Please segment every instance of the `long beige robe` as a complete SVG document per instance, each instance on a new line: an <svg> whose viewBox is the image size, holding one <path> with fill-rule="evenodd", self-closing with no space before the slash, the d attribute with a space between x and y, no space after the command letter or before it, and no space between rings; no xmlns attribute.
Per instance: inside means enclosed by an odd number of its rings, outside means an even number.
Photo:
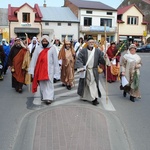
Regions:
<svg viewBox="0 0 150 150"><path fill-rule="evenodd" d="M24 57L24 58L22 66L22 70L23 68L26 72L25 77L25 84L31 84L31 76L32 75L28 74L28 71L30 63L30 58L31 60L30 56L30 52L28 51L27 51Z"/></svg>
<svg viewBox="0 0 150 150"><path fill-rule="evenodd" d="M64 84L69 85L71 85L72 87L74 80L74 63L75 65L74 52L73 54L71 49L69 50L65 50L65 58L62 57L64 56L59 55L59 60L63 61L62 62L61 76L61 80Z"/></svg>
<svg viewBox="0 0 150 150"><path fill-rule="evenodd" d="M141 62L141 58L140 56L136 54L131 54L130 52L128 53L123 56L121 64L122 64L122 72L125 72L125 76L129 83L129 85L131 89L129 92L130 95L137 98L141 98L140 92L139 90L139 86L137 90L136 88L135 90L133 80L135 71L137 72L138 80L139 83L140 73L140 68L142 64Z"/></svg>

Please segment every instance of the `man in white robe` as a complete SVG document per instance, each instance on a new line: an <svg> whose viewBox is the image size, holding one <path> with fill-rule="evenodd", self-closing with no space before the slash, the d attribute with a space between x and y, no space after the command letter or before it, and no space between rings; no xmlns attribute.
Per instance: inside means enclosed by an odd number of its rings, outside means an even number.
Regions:
<svg viewBox="0 0 150 150"><path fill-rule="evenodd" d="M54 74L59 72L59 66L56 49L55 48L54 46L50 45L50 40L48 36L47 35L43 35L41 39L40 44L36 49L34 53L30 64L29 73L32 74L33 78L32 91L34 94L37 90L37 86L39 85L40 86L41 96L42 101L43 101L47 104L51 104L54 98L54 91L53 78Z"/></svg>

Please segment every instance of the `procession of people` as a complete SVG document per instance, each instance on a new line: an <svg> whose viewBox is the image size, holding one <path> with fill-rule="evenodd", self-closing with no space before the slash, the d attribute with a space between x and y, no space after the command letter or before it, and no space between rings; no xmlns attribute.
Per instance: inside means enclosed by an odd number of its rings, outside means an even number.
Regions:
<svg viewBox="0 0 150 150"><path fill-rule="evenodd" d="M23 85L32 85L32 92L36 94L38 86L40 88L41 100L48 105L52 103L54 99L54 84L57 82L61 82L61 85L70 91L74 86L74 81L75 73L77 73L79 78L79 82L77 92L81 100L90 101L94 106L99 104L98 100L102 94L99 87L99 65L102 69L102 74L105 78L108 85L111 83L112 84L117 81L121 84L120 89L123 90L123 98L128 94L130 95L130 99L133 103L136 98L141 98L139 88L140 70L142 63L140 56L136 52L136 48L137 48L135 44L131 44L127 50L126 48L122 54L122 49L124 49L123 44L117 47L117 43L113 42L106 46L103 43L103 49L96 44L96 42L92 36L89 36L88 39L83 39L81 36L76 44L75 44L67 39L67 35L61 42L58 38L53 39L54 41L53 43L48 35L43 35L39 42L36 37L33 37L30 42L27 39L23 40L18 37L15 38L14 43L11 47L6 43L6 40L3 40L3 44L0 48L0 79L3 79L4 73L5 75L8 67L11 72L12 76L12 86L17 92L22 93L23 91ZM124 83L126 78L126 84Z"/></svg>

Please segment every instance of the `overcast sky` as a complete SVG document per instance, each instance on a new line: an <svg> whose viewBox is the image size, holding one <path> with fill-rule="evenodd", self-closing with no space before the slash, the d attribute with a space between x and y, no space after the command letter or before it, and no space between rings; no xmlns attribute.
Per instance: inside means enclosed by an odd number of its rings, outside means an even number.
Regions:
<svg viewBox="0 0 150 150"><path fill-rule="evenodd" d="M39 6L43 6L44 0L0 0L0 8L8 8L8 4L11 4L12 8L13 7L17 6L16 7L23 5L25 3L27 3L33 7L35 3L39 2L38 3ZM108 5L109 6L114 7L112 8L117 8L121 3L123 0L89 0L92 1L98 1ZM60 7L64 5L64 0L45 0L47 5L47 6L56 7Z"/></svg>

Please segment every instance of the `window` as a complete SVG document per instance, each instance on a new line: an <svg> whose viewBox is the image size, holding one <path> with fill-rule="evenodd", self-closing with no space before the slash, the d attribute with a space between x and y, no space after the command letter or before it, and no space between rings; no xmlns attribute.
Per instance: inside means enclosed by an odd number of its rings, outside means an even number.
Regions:
<svg viewBox="0 0 150 150"><path fill-rule="evenodd" d="M61 26L61 23L56 24L59 26Z"/></svg>
<svg viewBox="0 0 150 150"><path fill-rule="evenodd" d="M100 26L105 26L106 23L106 26L111 27L112 27L112 19L101 18L100 21Z"/></svg>
<svg viewBox="0 0 150 150"><path fill-rule="evenodd" d="M49 26L49 22L45 22L45 25L48 26Z"/></svg>
<svg viewBox="0 0 150 150"><path fill-rule="evenodd" d="M92 18L86 17L84 17L84 26L91 26L92 24Z"/></svg>
<svg viewBox="0 0 150 150"><path fill-rule="evenodd" d="M107 15L112 15L114 13L110 12L107 12Z"/></svg>
<svg viewBox="0 0 150 150"><path fill-rule="evenodd" d="M92 11L86 11L86 14L92 14Z"/></svg>
<svg viewBox="0 0 150 150"><path fill-rule="evenodd" d="M22 22L29 23L30 21L30 13L23 13L22 16Z"/></svg>
<svg viewBox="0 0 150 150"><path fill-rule="evenodd" d="M118 20L122 20L122 15L118 15L117 18Z"/></svg>
<svg viewBox="0 0 150 150"><path fill-rule="evenodd" d="M68 26L71 26L71 23L68 23Z"/></svg>
<svg viewBox="0 0 150 150"><path fill-rule="evenodd" d="M67 40L70 41L72 40L73 36L74 35L67 35ZM62 35L61 37L63 42L66 37L66 35Z"/></svg>
<svg viewBox="0 0 150 150"><path fill-rule="evenodd" d="M128 16L127 20L127 24L132 25L138 25L138 17L130 16Z"/></svg>

